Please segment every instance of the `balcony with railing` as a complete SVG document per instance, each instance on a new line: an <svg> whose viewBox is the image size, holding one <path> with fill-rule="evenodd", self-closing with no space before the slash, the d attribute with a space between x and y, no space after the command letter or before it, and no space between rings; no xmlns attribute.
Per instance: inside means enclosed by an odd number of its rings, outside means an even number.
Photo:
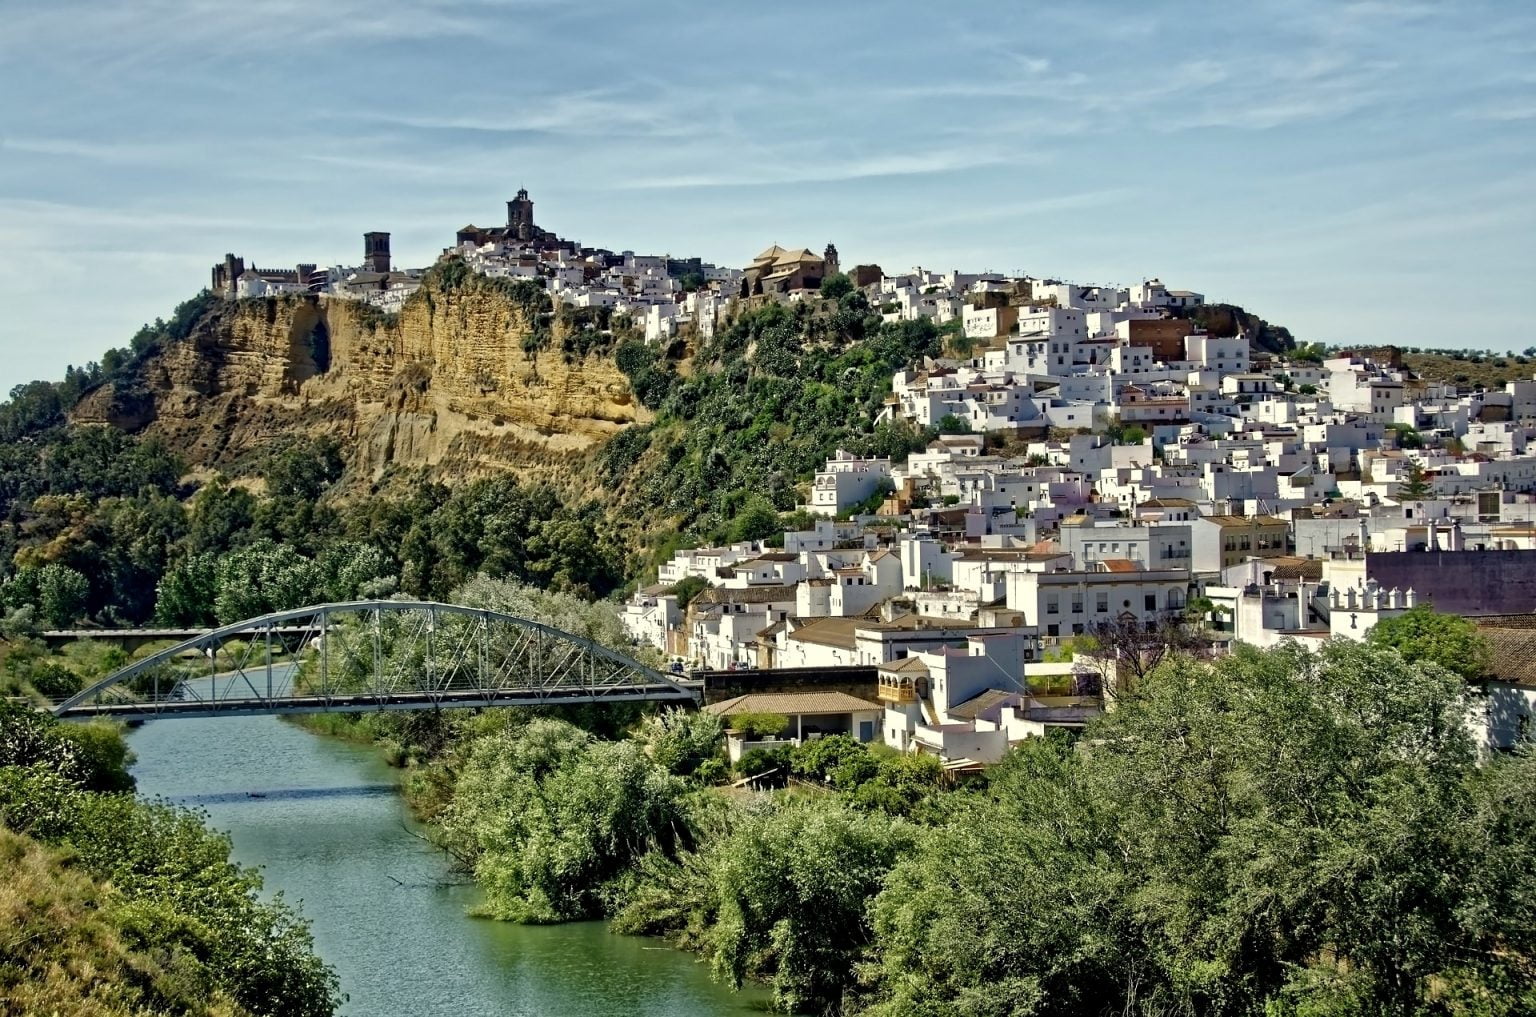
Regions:
<svg viewBox="0 0 1536 1017"><path fill-rule="evenodd" d="M894 674L883 672L878 675L877 690L877 697L885 702L899 704L916 702L927 695L928 681L926 677Z"/></svg>

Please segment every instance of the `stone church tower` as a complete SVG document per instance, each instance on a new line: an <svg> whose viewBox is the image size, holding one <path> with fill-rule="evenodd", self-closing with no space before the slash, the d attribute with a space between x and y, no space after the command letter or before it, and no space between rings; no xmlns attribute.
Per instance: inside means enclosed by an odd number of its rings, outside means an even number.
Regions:
<svg viewBox="0 0 1536 1017"><path fill-rule="evenodd" d="M829 243L825 249L824 254L824 271L826 275L830 275L840 272L837 248L833 244Z"/></svg>
<svg viewBox="0 0 1536 1017"><path fill-rule="evenodd" d="M507 203L508 213L507 227L521 241L531 241L534 237L533 203L525 189L519 189L515 198Z"/></svg>
<svg viewBox="0 0 1536 1017"><path fill-rule="evenodd" d="M391 269L390 234L386 232L369 232L364 235L365 245L364 270L372 272L389 273Z"/></svg>

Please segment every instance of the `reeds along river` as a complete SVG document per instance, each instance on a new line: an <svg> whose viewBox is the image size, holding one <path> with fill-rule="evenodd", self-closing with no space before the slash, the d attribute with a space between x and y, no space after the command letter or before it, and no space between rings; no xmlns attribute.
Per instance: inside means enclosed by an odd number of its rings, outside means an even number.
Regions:
<svg viewBox="0 0 1536 1017"><path fill-rule="evenodd" d="M468 917L477 894L420 835L395 791L395 775L372 749L314 735L272 717L153 720L129 733L140 791L204 810L210 825L231 835L237 860L261 867L268 893L279 892L311 921L318 951L337 971L349 1000L341 1012L358 1017L504 1017L511 1015L603 1017L695 1017L763 1013L765 993L737 993L712 980L706 966L655 941L614 935L601 922L530 928Z"/></svg>

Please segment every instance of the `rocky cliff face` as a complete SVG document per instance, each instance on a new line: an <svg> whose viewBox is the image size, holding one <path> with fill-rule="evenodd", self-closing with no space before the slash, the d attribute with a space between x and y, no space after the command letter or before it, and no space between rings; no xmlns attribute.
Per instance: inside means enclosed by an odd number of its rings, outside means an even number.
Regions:
<svg viewBox="0 0 1536 1017"><path fill-rule="evenodd" d="M144 362L134 382L105 386L82 400L73 417L161 435L197 466L229 469L288 433L329 434L343 440L355 479L376 479L391 467L423 467L455 478L511 468L522 472L555 472L626 425L650 419L610 357L561 353L561 323L555 320L547 348L529 353L523 347L536 330L527 310L495 285L475 278L446 289L432 277L397 316L387 317L357 302L321 297L294 297L223 303L201 321L187 340L164 349Z"/></svg>

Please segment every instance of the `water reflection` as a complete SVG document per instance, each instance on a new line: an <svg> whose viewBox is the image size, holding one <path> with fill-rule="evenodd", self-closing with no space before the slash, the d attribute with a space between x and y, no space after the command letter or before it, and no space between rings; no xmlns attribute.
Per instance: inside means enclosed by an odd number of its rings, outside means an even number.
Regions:
<svg viewBox="0 0 1536 1017"><path fill-rule="evenodd" d="M395 776L371 749L315 736L270 716L155 720L130 732L140 791L201 809L212 826L230 833L238 860L261 866L268 888L299 904L311 920L318 950L335 967L350 998L343 1012L354 1017L504 1017L508 1015L594 1017L697 1017L762 1013L765 993L736 994L711 979L706 965L651 940L612 935L601 922L529 928L466 917L476 900L475 891L450 872L442 855L423 840L393 788Z"/></svg>

